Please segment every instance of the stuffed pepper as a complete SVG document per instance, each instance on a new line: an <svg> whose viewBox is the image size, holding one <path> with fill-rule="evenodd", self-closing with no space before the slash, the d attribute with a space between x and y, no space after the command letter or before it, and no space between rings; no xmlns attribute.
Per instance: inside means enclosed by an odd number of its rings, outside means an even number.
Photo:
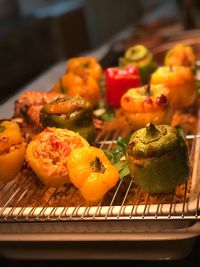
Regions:
<svg viewBox="0 0 200 267"><path fill-rule="evenodd" d="M105 74L106 95L106 101L108 105L115 108L119 108L120 106L120 102L121 98L126 91L131 88L137 87L141 85L140 77L139 73L138 68L132 65L130 65L123 68L110 68L106 69Z"/></svg>
<svg viewBox="0 0 200 267"><path fill-rule="evenodd" d="M4 183L6 183L12 180L17 176L24 161L26 146L26 145L20 131L18 124L13 121L4 121L0 123L0 181Z"/></svg>
<svg viewBox="0 0 200 267"><path fill-rule="evenodd" d="M181 66L190 67L194 70L195 69L196 59L194 52L192 47L187 45L177 44L177 45L168 51L165 57L164 61L166 66Z"/></svg>
<svg viewBox="0 0 200 267"><path fill-rule="evenodd" d="M88 74L96 80L99 81L102 75L103 71L101 66L97 60L95 58L91 57L75 57L77 58L72 58L67 61L67 72L79 70L83 70L87 72Z"/></svg>
<svg viewBox="0 0 200 267"><path fill-rule="evenodd" d="M164 67L160 67L152 74L151 79L151 84L155 85L162 84L168 87L169 89L169 97L171 104L173 108L182 108L190 106L194 101L197 95L197 92L195 79L191 68L186 67L182 66L162 66Z"/></svg>
<svg viewBox="0 0 200 267"><path fill-rule="evenodd" d="M79 96L75 96L73 97L68 97L60 98L48 104L44 105L40 113L40 119L44 127L48 127L65 128L72 131L77 132L83 137L90 143L93 143L95 139L95 129L93 121L93 110L91 105L88 101L83 98Z"/></svg>
<svg viewBox="0 0 200 267"><path fill-rule="evenodd" d="M102 150L95 147L84 147L82 148L78 148L72 151L67 162L68 169L69 171L69 175L70 179L75 186L79 189L84 198L89 201L100 201L107 192L107 191L114 187L119 179L119 175L118 171L116 167L112 165Z"/></svg>
<svg viewBox="0 0 200 267"><path fill-rule="evenodd" d="M34 137L32 141L28 144L26 152L26 159L32 169L40 180L46 185L56 187L60 186L66 183L70 183L69 173L67 165L67 161L71 152L78 147L89 146L86 140L77 133L65 129L55 128L50 127L45 129L40 133Z"/></svg>
<svg viewBox="0 0 200 267"><path fill-rule="evenodd" d="M100 98L100 87L97 81L84 70L80 69L76 69L76 70L68 72L60 78L59 82L53 87L51 91L65 94L68 96L80 96L88 100L92 105L92 106L96 106L99 102Z"/></svg>
<svg viewBox="0 0 200 267"><path fill-rule="evenodd" d="M169 91L167 87L162 85L146 85L148 86L137 87L139 88L130 89L124 94L121 100L121 105L124 115L127 120L130 127L132 131L135 131L146 126L148 123L161 124L170 124L173 114L173 110L170 105L169 100Z"/></svg>
<svg viewBox="0 0 200 267"><path fill-rule="evenodd" d="M168 125L161 125L157 126L150 124L143 128L137 131L133 134L127 147L126 158L131 176L137 184L147 192L150 193L167 193L172 192L179 185L187 181L190 175L190 166L187 148L183 137L177 129Z"/></svg>
<svg viewBox="0 0 200 267"><path fill-rule="evenodd" d="M145 84L149 81L151 73L153 73L157 67L157 65L153 58L153 56L145 46L141 45L135 45L131 47L125 52L125 53L124 57L120 58L119 65L121 66L125 66L131 64L132 64L138 67L141 77L143 83Z"/></svg>

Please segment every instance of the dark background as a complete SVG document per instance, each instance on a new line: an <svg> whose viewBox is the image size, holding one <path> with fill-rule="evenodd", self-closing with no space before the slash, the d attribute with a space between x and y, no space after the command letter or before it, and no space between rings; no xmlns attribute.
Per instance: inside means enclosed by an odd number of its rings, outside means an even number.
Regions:
<svg viewBox="0 0 200 267"><path fill-rule="evenodd" d="M181 22L186 29L197 28L200 26L199 12L199 0L152 0L150 1L144 0L43 0L0 0L0 75L1 79L0 86L0 104L16 91L47 69L55 63L77 55L90 50L96 49L106 42L113 36L128 26L136 27L142 20L146 22L156 16L164 23L168 20L173 20L174 16L177 21ZM169 6L171 7L169 13Z"/></svg>

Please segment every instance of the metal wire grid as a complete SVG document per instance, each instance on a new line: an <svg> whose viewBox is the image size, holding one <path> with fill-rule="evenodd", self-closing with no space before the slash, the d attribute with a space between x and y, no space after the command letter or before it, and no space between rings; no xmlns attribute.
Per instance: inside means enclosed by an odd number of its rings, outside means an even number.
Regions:
<svg viewBox="0 0 200 267"><path fill-rule="evenodd" d="M136 191L135 202L131 205L127 205L126 202L128 195L132 187L135 186L133 180L130 179L126 186L126 190L119 203L116 204L116 198L121 189L124 185L124 181L120 180L109 203L105 206L101 201L95 206L82 206L72 207L60 205L62 201L62 195L57 201L53 208L50 204L53 197L59 190L58 188L50 188L46 186L42 186L37 202L30 207L28 204L38 189L37 184L33 182L38 178L30 176L22 181L21 186L14 181L8 184L0 186L0 222L11 221L54 221L77 220L153 220L157 219L168 220L178 219L185 220L199 220L200 218L199 210L200 200L200 191L198 187L196 187L196 197L191 203L187 201L188 184L186 182L184 191L183 202L176 204L174 203L175 193L171 195L171 199L167 204L163 204L161 197L155 205L148 204L151 193L147 195L145 203L142 205L138 204L140 201L141 188L137 187ZM106 146L107 150L111 148L119 134L118 130L112 135L109 133L102 138L101 133L97 138L96 142L99 143L101 149ZM200 137L199 135L188 135L187 138L192 140L190 155L192 164L200 161L200 153L196 152L197 143L199 143ZM39 202L49 190L51 193L43 206L40 206ZM199 177L199 164L197 163L193 174ZM25 198L23 206L19 204Z"/></svg>

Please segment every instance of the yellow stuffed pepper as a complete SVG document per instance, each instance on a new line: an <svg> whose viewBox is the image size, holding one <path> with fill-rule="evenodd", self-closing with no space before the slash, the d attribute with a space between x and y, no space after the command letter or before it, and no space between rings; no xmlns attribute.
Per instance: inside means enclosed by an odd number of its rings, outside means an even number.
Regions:
<svg viewBox="0 0 200 267"><path fill-rule="evenodd" d="M0 181L4 183L6 183L12 180L17 176L24 161L26 146L26 145L20 131L18 124L12 121L3 121L0 125Z"/></svg>
<svg viewBox="0 0 200 267"><path fill-rule="evenodd" d="M186 67L182 66L175 66L171 67L167 66L162 66L164 67L160 67L152 74L151 79L151 84L155 85L162 84L169 88L169 97L171 104L173 108L184 108L190 106L194 101L197 95L197 91L196 86L195 79L191 68Z"/></svg>
<svg viewBox="0 0 200 267"><path fill-rule="evenodd" d="M49 186L57 187L62 185L66 183L70 183L69 175L67 165L67 161L70 154L74 149L78 147L89 146L86 140L77 133L64 129L49 127L34 137L32 141L28 144L26 152L26 159L33 170L40 180L45 184Z"/></svg>
<svg viewBox="0 0 200 267"><path fill-rule="evenodd" d="M69 176L71 181L80 191L84 198L89 201L99 201L106 194L108 190L115 186L119 178L119 174L117 168L112 165L102 150L94 147L84 147L82 148L78 148L72 151L68 159L67 164L69 172Z"/></svg>
<svg viewBox="0 0 200 267"><path fill-rule="evenodd" d="M65 95L70 96L77 96L77 95L82 97L89 101L93 106L95 106L99 103L100 97L100 88L98 82L84 70L78 70L74 71L71 71L62 76L59 81L53 88L51 91L67 94Z"/></svg>
<svg viewBox="0 0 200 267"><path fill-rule="evenodd" d="M183 66L190 67L195 70L196 58L192 47L187 45L177 44L177 45L170 49L167 53L164 61L166 66Z"/></svg>

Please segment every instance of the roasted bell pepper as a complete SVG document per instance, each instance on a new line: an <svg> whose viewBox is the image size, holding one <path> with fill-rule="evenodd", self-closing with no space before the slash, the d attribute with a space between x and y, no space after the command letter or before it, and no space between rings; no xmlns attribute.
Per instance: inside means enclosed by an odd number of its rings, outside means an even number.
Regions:
<svg viewBox="0 0 200 267"><path fill-rule="evenodd" d="M183 108L191 105L194 101L197 95L197 91L196 86L195 79L191 68L186 67L182 66L162 66L164 67L160 67L152 74L151 79L151 84L155 85L159 84L163 84L169 88L169 96L170 102L173 108Z"/></svg>
<svg viewBox="0 0 200 267"><path fill-rule="evenodd" d="M161 84L159 85L152 85L148 85L128 90L123 96L121 100L121 104L122 110L129 124L131 131L135 131L146 126L148 123L161 124L170 124L173 114L173 110L170 105L169 100L169 89L165 86Z"/></svg>
<svg viewBox="0 0 200 267"><path fill-rule="evenodd" d="M190 67L194 70L195 69L196 59L194 52L192 47L187 45L178 44L172 48L166 53L164 61L166 66L181 66Z"/></svg>
<svg viewBox="0 0 200 267"><path fill-rule="evenodd" d="M173 192L177 185L184 183L190 177L190 166L187 148L184 140L180 131L175 128L168 125L161 125L157 126L150 124L143 128L137 131L133 134L127 147L126 158L132 179L142 188L149 193L168 193Z"/></svg>
<svg viewBox="0 0 200 267"><path fill-rule="evenodd" d="M65 94L68 96L76 96L78 95L86 99L94 106L95 106L99 103L100 97L100 87L97 81L85 71L83 70L78 69L67 73L61 77L58 83L53 87L51 91Z"/></svg>
<svg viewBox="0 0 200 267"><path fill-rule="evenodd" d="M153 58L152 54L149 51L145 46L141 45L135 45L131 47L125 52L125 56L119 59L119 64L120 66L124 66L132 64L138 67L141 77L143 83L145 84L149 81L151 73L153 73L157 67L157 65Z"/></svg>
<svg viewBox="0 0 200 267"><path fill-rule="evenodd" d="M0 125L0 181L4 183L6 183L14 179L17 175L23 163L25 155L26 145L20 131L18 124L12 121L3 121Z"/></svg>
<svg viewBox="0 0 200 267"><path fill-rule="evenodd" d="M112 165L102 150L94 147L86 147L84 148L78 148L72 151L67 162L67 165L69 172L70 179L75 186L79 189L84 198L89 201L97 201L101 200L108 190L115 186L119 178L119 174L117 168Z"/></svg>
<svg viewBox="0 0 200 267"><path fill-rule="evenodd" d="M138 68L132 65L130 65L123 68L110 68L106 69L105 74L106 95L106 101L108 105L114 108L119 108L120 106L120 101L122 96L128 89L140 86L141 84Z"/></svg>
<svg viewBox="0 0 200 267"><path fill-rule="evenodd" d="M85 71L96 80L99 81L102 75L103 71L101 66L99 63L95 58L91 57L78 57L76 58L72 58L67 61L67 72L79 70L83 70Z"/></svg>
<svg viewBox="0 0 200 267"><path fill-rule="evenodd" d="M95 128L93 122L93 110L91 105L88 101L83 98L79 96L70 97L60 98L48 104L44 105L40 113L40 119L44 127L48 127L65 128L72 131L77 132L83 137L90 143L93 143L95 139Z"/></svg>
<svg viewBox="0 0 200 267"><path fill-rule="evenodd" d="M77 133L64 129L50 127L43 130L43 131L34 137L27 147L26 154L26 159L30 166L37 176L44 184L49 186L56 187L63 185L66 183L71 183L67 166L67 161L71 152L78 147L89 146L86 140Z"/></svg>

